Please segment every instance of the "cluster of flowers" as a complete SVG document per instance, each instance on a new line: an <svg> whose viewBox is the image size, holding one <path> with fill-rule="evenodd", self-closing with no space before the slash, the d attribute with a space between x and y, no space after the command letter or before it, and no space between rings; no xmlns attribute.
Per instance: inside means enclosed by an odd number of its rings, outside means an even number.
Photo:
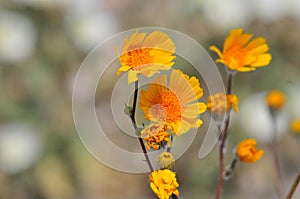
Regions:
<svg viewBox="0 0 300 199"><path fill-rule="evenodd" d="M231 109L238 112L238 97L230 92L224 93L217 93L209 97L207 103L198 101L203 95L203 90L198 79L193 76L191 77L179 70L172 70L170 76L164 75L159 75L149 84L148 88L140 91L139 100L137 94L134 97L134 103L130 110L129 114L136 129L141 130L137 133L148 151L161 149L165 150L159 156L159 161L161 169L154 171L152 170L150 176L150 186L154 193L161 199L177 198L179 196L178 185L175 172L172 169L175 160L170 152L172 141L175 136L180 136L186 133L192 128L199 128L203 122L199 116L208 109L211 114L213 119L219 120L226 114L230 113ZM117 71L117 76L126 71L128 75L128 84L135 83L137 93L139 74L149 78L163 70L170 70L174 64L176 46L170 37L166 34L159 31L155 31L148 34L144 32L141 33L137 31L129 37L125 39L122 48L121 53L117 52L121 66ZM245 72L252 71L259 67L268 65L271 60L271 56L268 52L268 46L265 39L260 37L250 41L253 35L251 34L244 34L242 29L236 29L231 31L230 35L226 38L222 52L215 46L211 46L210 50L215 51L220 58L215 61L225 65L229 75L232 76L237 72ZM235 152L235 160L246 162L254 162L260 159L265 151L256 149L256 140L252 139L246 139L237 145ZM141 127L137 127L135 120L135 111L137 104L143 112L145 117L149 122L146 126ZM144 150L145 157L148 152Z"/></svg>
<svg viewBox="0 0 300 199"><path fill-rule="evenodd" d="M141 90L138 105L143 110L145 117L150 123L140 131L140 136L143 140L148 151L153 150L158 150L167 146L169 152L172 145L173 136L180 136L190 130L190 128L199 128L203 122L198 116L206 110L206 104L198 101L203 96L203 90L200 86L199 80L195 77L190 77L179 70L173 70L169 77L166 75L160 75L156 77L146 90ZM149 78L162 70L169 70L174 64L176 46L168 35L159 31L154 31L149 34L136 32L124 40L122 51L119 59L121 66L117 71L117 75L123 72L128 72L128 84L135 82L137 85L139 73ZM176 175L171 169L174 164L174 159L171 153L165 151L160 154L159 159L161 169L151 173L150 178L150 186L154 193L161 199L168 199L171 195L176 196L180 195L177 189L179 185L176 179Z"/></svg>

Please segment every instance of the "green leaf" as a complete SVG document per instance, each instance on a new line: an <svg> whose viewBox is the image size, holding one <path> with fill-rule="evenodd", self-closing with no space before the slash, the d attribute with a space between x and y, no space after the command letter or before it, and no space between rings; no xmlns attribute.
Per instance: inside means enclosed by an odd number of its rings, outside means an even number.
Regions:
<svg viewBox="0 0 300 199"><path fill-rule="evenodd" d="M131 106L125 105L124 112L125 114L131 116L133 109Z"/></svg>

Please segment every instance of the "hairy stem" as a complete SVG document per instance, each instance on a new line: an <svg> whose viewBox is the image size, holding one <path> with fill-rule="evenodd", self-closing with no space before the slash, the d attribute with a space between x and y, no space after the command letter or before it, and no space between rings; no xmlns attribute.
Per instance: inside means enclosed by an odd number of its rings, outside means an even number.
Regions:
<svg viewBox="0 0 300 199"><path fill-rule="evenodd" d="M220 199L222 194L224 182L225 167L224 162L224 155L226 142L228 131L229 124L230 120L230 113L229 111L226 117L225 124L225 125L223 129L222 130L220 126L219 128L221 133L219 141L219 165L220 163L219 172L219 176L216 194L215 199ZM231 94L232 87L233 75L232 73L229 73L227 88L227 90L226 95Z"/></svg>

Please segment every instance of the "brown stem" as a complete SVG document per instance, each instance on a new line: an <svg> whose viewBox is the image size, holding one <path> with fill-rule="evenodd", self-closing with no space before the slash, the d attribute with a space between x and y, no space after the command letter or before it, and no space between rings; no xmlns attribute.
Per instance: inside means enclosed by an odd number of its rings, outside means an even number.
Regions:
<svg viewBox="0 0 300 199"><path fill-rule="evenodd" d="M132 124L136 130L137 128L137 123L136 125L135 115L137 103L138 89L138 81L136 81L135 84L135 88L133 101L132 112L130 116L132 123ZM152 173L154 170L150 160L144 143L142 138L140 136L138 139L140 144L145 158L149 168Z"/></svg>
<svg viewBox="0 0 300 199"><path fill-rule="evenodd" d="M298 136L297 135L296 142L298 149L299 152L300 150L300 137ZM298 166L300 166L300 156L297 157L299 157L298 160Z"/></svg>
<svg viewBox="0 0 300 199"><path fill-rule="evenodd" d="M286 198L287 199L292 199L293 196L299 184L300 180L300 173L299 173L296 178Z"/></svg>
<svg viewBox="0 0 300 199"><path fill-rule="evenodd" d="M283 194L282 185L281 177L280 166L277 152L276 147L276 140L274 139L269 145L269 150L272 157L273 164L274 166L275 174L275 178L274 180L276 192L278 196L280 199L284 198Z"/></svg>
<svg viewBox="0 0 300 199"><path fill-rule="evenodd" d="M229 124L230 120L230 113L229 111L226 117L224 129L222 131L221 127L218 127L221 133L219 141L219 165L220 163L219 172L219 176L216 194L215 199L220 199L222 194L224 182L225 167L224 162L224 153L228 131ZM229 73L227 88L227 93L225 94L231 94L232 84L233 78L233 74L231 73Z"/></svg>
<svg viewBox="0 0 300 199"><path fill-rule="evenodd" d="M227 90L227 94L231 94L232 90L231 92L232 89L233 75L232 73L229 73L228 81Z"/></svg>

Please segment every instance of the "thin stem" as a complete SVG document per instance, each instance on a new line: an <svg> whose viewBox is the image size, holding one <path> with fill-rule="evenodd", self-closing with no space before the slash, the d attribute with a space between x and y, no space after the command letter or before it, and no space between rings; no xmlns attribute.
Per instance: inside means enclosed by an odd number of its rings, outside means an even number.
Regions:
<svg viewBox="0 0 300 199"><path fill-rule="evenodd" d="M168 146L166 151L170 153L171 152L172 146ZM173 143L173 139L174 139L173 135L171 135L171 143Z"/></svg>
<svg viewBox="0 0 300 199"><path fill-rule="evenodd" d="M219 148L219 165L220 163L219 172L219 177L218 181L217 190L216 194L215 199L220 199L222 194L224 182L225 169L224 162L224 153L225 149L226 141L230 119L230 113L229 111L226 117L225 124L223 131L220 126L219 128L221 133L219 143L220 141ZM232 73L229 73L227 88L227 90L226 95L231 94L232 87L233 75Z"/></svg>
<svg viewBox="0 0 300 199"><path fill-rule="evenodd" d="M172 194L171 198L172 196L172 199L180 199L178 195L177 197L175 194Z"/></svg>
<svg viewBox="0 0 300 199"><path fill-rule="evenodd" d="M298 148L298 151L300 151L300 137L298 135L296 139L296 143ZM298 159L298 164L300 164L300 155ZM300 166L300 165L299 165Z"/></svg>
<svg viewBox="0 0 300 199"><path fill-rule="evenodd" d="M239 159L236 157L234 157L231 163L229 168L227 170L226 168L225 174L225 178L226 180L230 178L233 174L235 169L236 169L238 162L239 164Z"/></svg>
<svg viewBox="0 0 300 199"><path fill-rule="evenodd" d="M227 93L225 94L231 94L232 90L233 75L232 73L229 73L228 81L227 88Z"/></svg>
<svg viewBox="0 0 300 199"><path fill-rule="evenodd" d="M274 182L275 184L276 192L279 198L281 199L283 198L283 194L281 178L280 168L279 161L275 144L274 142L273 142L269 144L269 148L273 161L274 168L275 172L275 178Z"/></svg>
<svg viewBox="0 0 300 199"><path fill-rule="evenodd" d="M138 89L138 81L136 81L135 84L135 88L133 101L132 112L130 116L132 123L132 124L136 130L137 128L137 123L136 125L135 115L137 103ZM152 173L154 170L150 160L145 146L142 138L140 136L138 139L140 144L145 158L149 168Z"/></svg>
<svg viewBox="0 0 300 199"><path fill-rule="evenodd" d="M132 112L130 116L132 121L132 123L135 129L137 128L135 117L136 107L137 103L138 89L138 81L136 81L135 84L134 96L133 101Z"/></svg>
<svg viewBox="0 0 300 199"><path fill-rule="evenodd" d="M300 173L299 173L296 178L286 198L287 199L292 199L293 196L299 184L300 180Z"/></svg>
<svg viewBox="0 0 300 199"><path fill-rule="evenodd" d="M282 181L280 165L277 150L276 151L277 147L277 138L277 124L274 111L273 114L271 111L271 116L273 120L273 138L271 142L269 144L269 150L271 154L273 161L274 168L275 172L275 180L274 180L276 192L279 198L282 199L284 198Z"/></svg>

